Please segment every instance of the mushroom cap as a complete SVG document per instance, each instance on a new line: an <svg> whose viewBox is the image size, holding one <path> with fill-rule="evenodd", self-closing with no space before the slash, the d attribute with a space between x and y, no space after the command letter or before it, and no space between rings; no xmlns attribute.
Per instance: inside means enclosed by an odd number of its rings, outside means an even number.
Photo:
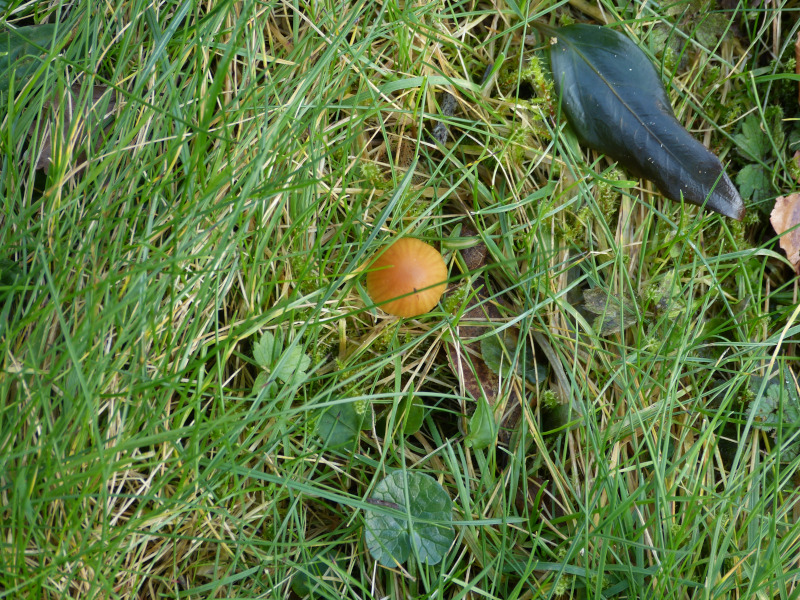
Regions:
<svg viewBox="0 0 800 600"><path fill-rule="evenodd" d="M429 312L437 303L446 289L447 269L441 254L430 245L414 238L401 238L381 251L367 274L367 291L371 299L387 313L402 317L413 317Z"/></svg>

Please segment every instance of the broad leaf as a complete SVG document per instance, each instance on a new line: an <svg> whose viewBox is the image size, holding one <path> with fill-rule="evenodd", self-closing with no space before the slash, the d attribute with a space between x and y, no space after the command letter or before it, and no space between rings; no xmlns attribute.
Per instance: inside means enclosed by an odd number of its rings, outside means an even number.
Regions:
<svg viewBox="0 0 800 600"><path fill-rule="evenodd" d="M324 410L317 425L317 432L324 446L330 449L354 446L359 437L364 415L357 412L353 402L348 402L332 406Z"/></svg>
<svg viewBox="0 0 800 600"><path fill-rule="evenodd" d="M755 160L761 160L769 151L771 147L769 138L766 132L761 129L760 120L757 115L751 115L746 118L742 124L740 133L734 136L734 140L742 153L747 158Z"/></svg>
<svg viewBox="0 0 800 600"><path fill-rule="evenodd" d="M305 354L301 348L295 346L286 351L285 355L282 360L282 365L276 368L275 373L276 377L285 383L298 382L305 377L305 373L310 364L310 357Z"/></svg>
<svg viewBox="0 0 800 600"><path fill-rule="evenodd" d="M718 159L686 130L676 119L659 75L651 62L635 43L622 34L604 27L581 24L558 28L535 24L537 28L554 42L549 49L555 85L566 116L582 143L613 158L636 175L653 181L666 197L702 205L729 217L740 219L745 215L743 201Z"/></svg>
<svg viewBox="0 0 800 600"><path fill-rule="evenodd" d="M41 66L43 53L39 48L47 49L51 46L56 28L55 24L44 24L10 29L0 32L0 90L7 89L10 84L12 76L17 80L22 79L32 73Z"/></svg>
<svg viewBox="0 0 800 600"><path fill-rule="evenodd" d="M772 196L772 188L769 176L762 166L754 163L746 165L741 169L736 176L736 182L740 189L743 197L756 202L760 202Z"/></svg>
<svg viewBox="0 0 800 600"><path fill-rule="evenodd" d="M454 539L454 531L452 525L452 502L448 494L432 477L419 473L397 470L376 485L370 502L385 509L365 512L365 541L372 556L386 567L394 567L406 561L414 549L421 563L435 565L441 561ZM402 517L387 514L386 507L412 516L412 521Z"/></svg>
<svg viewBox="0 0 800 600"><path fill-rule="evenodd" d="M290 348L284 352L272 333L266 332L253 348L253 357L257 364L264 369L273 370L276 377L285 383L300 382L306 375L306 371L310 364L310 357L305 354L302 349L296 346Z"/></svg>

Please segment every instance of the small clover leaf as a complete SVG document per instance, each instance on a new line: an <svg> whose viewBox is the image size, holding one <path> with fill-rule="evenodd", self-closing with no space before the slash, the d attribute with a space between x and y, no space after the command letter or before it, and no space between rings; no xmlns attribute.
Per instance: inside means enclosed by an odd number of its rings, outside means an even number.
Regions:
<svg viewBox="0 0 800 600"><path fill-rule="evenodd" d="M452 502L448 494L432 477L419 473L399 470L392 473L375 486L371 500L376 505L395 509L412 517L411 521L404 517L387 514L385 510L381 512L365 511L365 541L372 556L385 567L394 567L406 561L414 551L422 563L434 565L441 561L452 543L455 535L452 525Z"/></svg>

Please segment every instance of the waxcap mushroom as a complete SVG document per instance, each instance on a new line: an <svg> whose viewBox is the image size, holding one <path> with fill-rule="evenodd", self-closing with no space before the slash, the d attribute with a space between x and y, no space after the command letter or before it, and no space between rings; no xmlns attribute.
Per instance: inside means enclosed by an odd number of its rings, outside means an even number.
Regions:
<svg viewBox="0 0 800 600"><path fill-rule="evenodd" d="M435 307L446 288L447 270L445 263L440 253L430 245L415 238L401 238L380 251L376 259L370 266L367 275L367 291L370 297L381 309L390 314L402 317L414 317L428 312Z"/></svg>

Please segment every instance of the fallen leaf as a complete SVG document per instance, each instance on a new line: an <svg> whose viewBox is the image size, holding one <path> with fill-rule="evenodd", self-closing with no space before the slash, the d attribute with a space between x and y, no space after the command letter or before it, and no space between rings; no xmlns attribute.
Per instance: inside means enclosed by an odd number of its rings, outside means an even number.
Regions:
<svg viewBox="0 0 800 600"><path fill-rule="evenodd" d="M718 158L688 132L676 118L658 72L638 46L623 34L608 28L584 24L577 24L559 28L533 23L540 32L555 41L550 47L550 56L555 86L560 98L564 112L581 143L613 158L635 175L651 180L667 198L689 202L738 220L742 220L745 210L741 196L723 168Z"/></svg>
<svg viewBox="0 0 800 600"><path fill-rule="evenodd" d="M778 197L770 216L770 221L775 231L780 236L780 246L786 253L789 260L800 276L800 192L786 196Z"/></svg>

